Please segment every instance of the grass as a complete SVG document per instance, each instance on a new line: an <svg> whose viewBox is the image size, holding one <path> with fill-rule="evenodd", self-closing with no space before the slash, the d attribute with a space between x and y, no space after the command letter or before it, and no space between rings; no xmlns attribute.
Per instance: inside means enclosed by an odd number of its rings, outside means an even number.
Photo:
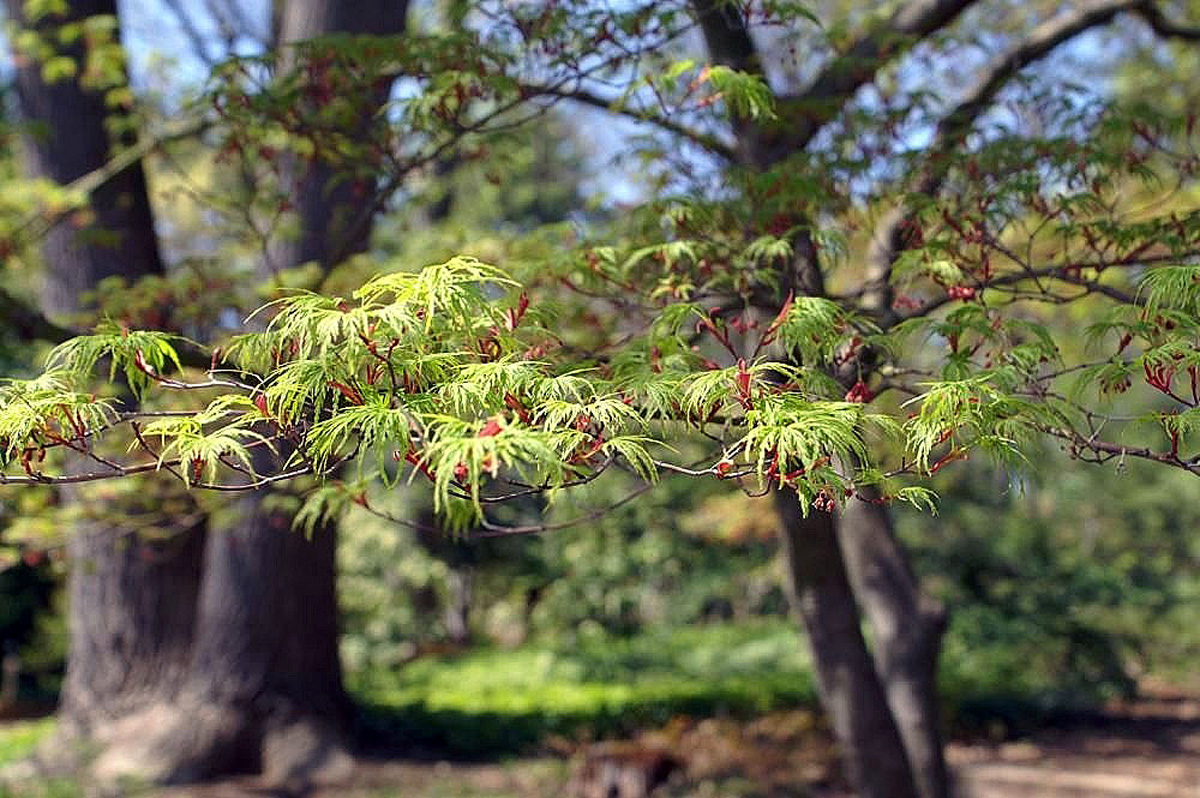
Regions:
<svg viewBox="0 0 1200 798"><path fill-rule="evenodd" d="M41 719L13 721L0 724L0 768L20 761L30 756L41 742L47 739L54 731L56 720L52 717L39 718Z"/></svg>
<svg viewBox="0 0 1200 798"><path fill-rule="evenodd" d="M397 670L350 674L350 688L362 708L363 730L372 736L427 746L450 756L492 757L526 753L554 736L580 739L616 736L663 725L676 715L752 717L776 709L816 705L817 699L810 660L803 640L792 623L779 617L648 631L629 638L601 638L568 643L549 641L529 644L514 650L474 649L456 656L426 657ZM991 651L982 663L979 656L948 639L940 665L944 717L956 732L975 733L983 729L999 734L1034 728L1058 712L1078 707L1055 694L1055 674L1037 671L1016 680Z"/></svg>
<svg viewBox="0 0 1200 798"><path fill-rule="evenodd" d="M794 628L782 620L662 630L629 638L592 639L574 645L534 644L514 650L479 649L458 656L422 659L396 671L352 675L351 688L364 708L364 722L369 730L465 756L499 755L527 750L550 736L603 737L663 724L674 716L754 715L774 709L811 704L816 700L810 664Z"/></svg>
<svg viewBox="0 0 1200 798"><path fill-rule="evenodd" d="M591 739L625 735L640 729L660 727L677 715L753 717L769 711L817 704L812 668L803 640L792 623L779 617L654 630L626 638L607 637L537 641L513 650L477 648L455 656L428 656L401 668L348 674L348 687L362 710L360 717L365 738L433 749L441 756L492 759L533 752L552 738ZM1049 707L1035 684L1015 683L1004 669L991 668L949 641L941 663L944 709L953 729L1016 728L1024 718L1035 724ZM26 757L53 729L52 718L0 724L0 767Z"/></svg>
<svg viewBox="0 0 1200 798"><path fill-rule="evenodd" d="M613 736L663 724L676 715L748 717L781 708L813 704L816 700L809 661L794 627L783 620L766 619L749 623L729 623L654 631L629 638L595 638L571 644L556 641L528 645L515 650L475 649L455 657L426 657L397 670L350 674L349 687L360 705L366 733L438 749L442 754L466 757L494 757L527 752L554 735L578 738ZM53 729L52 718L0 725L0 766L26 757Z"/></svg>
<svg viewBox="0 0 1200 798"><path fill-rule="evenodd" d="M53 716L30 720L19 720L0 723L0 777L6 768L29 757L41 743L48 739L55 729L56 720ZM68 778L38 779L32 782L22 780L9 782L0 779L0 798L77 798L84 794L78 783Z"/></svg>

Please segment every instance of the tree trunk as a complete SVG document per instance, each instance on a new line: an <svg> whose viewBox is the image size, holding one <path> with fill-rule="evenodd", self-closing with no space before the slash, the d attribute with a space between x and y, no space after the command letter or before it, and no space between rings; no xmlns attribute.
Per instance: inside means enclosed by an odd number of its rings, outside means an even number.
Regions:
<svg viewBox="0 0 1200 798"><path fill-rule="evenodd" d="M791 602L803 621L816 669L819 693L841 747L851 783L862 798L916 798L913 775L902 742L860 628L858 610L846 572L832 514L813 511L804 519L794 491L775 492L776 507L781 519Z"/></svg>
<svg viewBox="0 0 1200 798"><path fill-rule="evenodd" d="M900 732L921 798L946 798L950 792L943 752L937 684L937 664L947 615L939 602L922 594L915 575L894 530L888 509L855 498L847 505L838 523L838 533L854 592L871 625L874 659L887 696L887 701Z"/></svg>
<svg viewBox="0 0 1200 798"><path fill-rule="evenodd" d="M350 707L342 687L338 651L333 529L319 527L310 539L290 529L292 515L280 499L268 504L260 495L246 494L230 508L233 525L212 532L205 555L205 569L191 666L180 693L171 707L160 707L142 716L155 731L145 743L98 765L104 777L132 771L168 784L189 781L223 773L260 770L271 784L299 787L319 779L342 775L348 762L342 744Z"/></svg>
<svg viewBox="0 0 1200 798"><path fill-rule="evenodd" d="M60 707L60 723L71 733L106 739L114 720L156 701L172 699L188 665L201 570L200 563L204 537L202 526L176 529L167 538L151 539L113 529L112 521L94 519L77 524L68 543L71 568L68 584L69 642L67 670ZM72 491L68 502L82 505L101 498L98 490ZM106 504L106 514L131 512L128 498Z"/></svg>
<svg viewBox="0 0 1200 798"><path fill-rule="evenodd" d="M159 708L142 716L156 731L123 757L97 763L106 777L128 771L162 782L181 782L238 770L261 770L267 782L296 789L344 774L351 761L344 749L350 706L343 688L339 660L334 527L320 526L308 537L291 529L297 498L282 490L265 490L240 497L223 527L213 529L206 552L193 658L181 695L172 708ZM265 279L278 270L313 261L328 269L348 255L367 249L371 221L359 213L367 201L327 163L308 164L292 159L289 191L297 214L299 234L294 239L272 242L259 274ZM380 0L352 4L331 0L291 0L278 9L276 36L283 46L333 32L395 34L403 32L407 2ZM361 117L362 133L374 122L391 86L380 86L362 96ZM262 462L255 465L264 474L280 465ZM284 69L291 64L291 55L285 51L279 56Z"/></svg>
<svg viewBox="0 0 1200 798"><path fill-rule="evenodd" d="M141 534L113 528L120 519L133 522L147 510L156 510L163 494L143 486L136 492L82 486L62 491L64 509L84 515L67 544L71 565L68 590L69 654L60 714L63 731L104 738L114 718L153 701L171 699L187 664L199 584L204 525L193 520L178 529L158 530L153 540ZM90 221L79 215L50 229L41 247L46 265L42 306L48 315L60 318L86 310L81 297L108 276L136 277L163 273L143 169L137 162L94 191L87 209ZM37 60L20 60L15 81L20 111L29 128L23 138L30 174L65 184L104 166L116 146L132 142L110 140L104 121L110 114L101 91L86 90L74 77L47 84ZM33 28L51 37L60 26L95 15L116 15L115 0L89 0L70 3L68 17L46 17ZM23 23L23 2L5 0L10 19ZM64 53L81 62L85 52L81 43Z"/></svg>
<svg viewBox="0 0 1200 798"><path fill-rule="evenodd" d="M823 702L833 721L854 786L864 795L915 795L918 791L922 798L944 798L947 789L937 719L934 686L940 625L931 617L917 616L916 585L896 539L877 525L857 523L839 533L833 518L817 513L803 520L791 491L778 493L793 602L805 621L818 670ZM803 150L822 123L814 118L785 118L771 125L740 116L733 119L737 159L749 169L764 170ZM744 71L761 72L761 60L750 30L738 5L708 0L691 0L712 60ZM780 281L783 290L811 296L824 296L823 276L811 233L795 236L795 255ZM856 597L863 603L873 626L882 623L874 664L863 640ZM944 24L961 10L961 3L923 8L927 18L916 27ZM820 80L809 91L809 99L847 100ZM882 573L890 578L891 593L875 587ZM783 301L781 291L768 310L776 313ZM920 629L919 640L907 636Z"/></svg>
<svg viewBox="0 0 1200 798"><path fill-rule="evenodd" d="M79 228L80 215L52 227L41 246L47 265L42 304L48 314L60 316L82 310L81 296L105 277L118 276L133 278L163 272L144 174L140 161L119 173L93 193L88 209L93 220ZM66 184L103 166L108 162L115 145L132 145L132 140L112 141L104 124L113 111L105 106L104 91L84 89L76 78L67 78L48 84L43 78L41 63L31 58L18 59L15 84L21 115L30 126L23 138L29 170L33 176ZM53 37L60 27L95 15L116 16L116 0L75 0L64 18L51 15L31 26L24 23L23 0L5 0L9 17L19 25ZM60 51L81 65L86 49L80 44Z"/></svg>
<svg viewBox="0 0 1200 798"><path fill-rule="evenodd" d="M188 529L151 556L145 544L90 523L71 543L71 647L63 706L64 727L87 733L103 745L93 770L98 779L128 775L156 781L175 781L264 766L278 782L306 782L314 772L346 761L338 744L349 712L338 665L333 530L321 529L310 540L291 531L291 517L253 495L242 498L240 521L204 543L202 529ZM93 222L84 232L64 224L51 231L44 248L48 264L45 308L56 315L79 310L80 295L108 275L135 276L163 273L143 171L137 163L92 195ZM103 166L110 154L103 94L85 91L73 80L46 85L39 64L29 62L19 69L16 83L23 112L40 127L27 138L33 173L65 183ZM298 181L296 190L303 234L286 256L288 266L315 259L328 266L337 247L349 252L363 249L370 229L357 230L346 248L346 230L334 231L330 219L350 217L351 187L344 183L326 192L329 171L318 167ZM332 0L296 0L283 7L281 31L285 42L333 31L395 33L402 31L406 2L337 3ZM72 2L70 19L48 18L41 28L97 14L116 15L115 0ZM364 100L370 118L387 94ZM11 18L20 19L21 0L6 0Z"/></svg>

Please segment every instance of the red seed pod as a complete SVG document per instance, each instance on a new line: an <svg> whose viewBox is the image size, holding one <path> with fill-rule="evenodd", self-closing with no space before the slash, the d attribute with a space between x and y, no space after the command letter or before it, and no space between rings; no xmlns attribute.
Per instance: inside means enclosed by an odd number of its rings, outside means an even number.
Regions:
<svg viewBox="0 0 1200 798"><path fill-rule="evenodd" d="M143 351L139 349L135 352L134 360L135 366L142 372L152 377L156 377L157 375L155 370L146 360Z"/></svg>
<svg viewBox="0 0 1200 798"><path fill-rule="evenodd" d="M751 375L744 359L738 359L736 379L739 400L745 409L750 409L751 395Z"/></svg>
<svg viewBox="0 0 1200 798"><path fill-rule="evenodd" d="M859 403L867 403L871 401L875 395L867 385L860 379L849 390L845 395L844 399L848 402Z"/></svg>

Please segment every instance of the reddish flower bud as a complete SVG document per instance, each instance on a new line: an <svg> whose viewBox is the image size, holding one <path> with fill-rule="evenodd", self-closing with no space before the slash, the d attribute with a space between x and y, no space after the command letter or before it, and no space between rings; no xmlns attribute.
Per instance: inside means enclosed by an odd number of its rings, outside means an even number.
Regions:
<svg viewBox="0 0 1200 798"><path fill-rule="evenodd" d="M850 389L845 395L844 399L848 402L859 403L867 403L871 401L875 395L867 385L860 379Z"/></svg>

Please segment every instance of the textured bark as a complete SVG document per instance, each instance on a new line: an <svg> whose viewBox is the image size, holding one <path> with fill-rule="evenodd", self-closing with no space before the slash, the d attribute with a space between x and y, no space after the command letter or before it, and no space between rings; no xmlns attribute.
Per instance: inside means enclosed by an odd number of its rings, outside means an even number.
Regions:
<svg viewBox="0 0 1200 798"><path fill-rule="evenodd" d="M349 712L338 655L338 614L335 579L335 529L321 526L307 537L291 528L296 498L283 492L263 491L241 496L226 516L229 522L213 530L206 550L193 657L180 697L172 708L157 708L142 718L157 731L97 765L104 775L134 772L161 782L187 781L242 769L261 770L269 782L298 789L344 773L350 761L343 747ZM273 242L260 276L315 260L327 269L343 256L367 249L370 224L350 224L365 201L327 165L292 163L291 192L299 219L299 235L291 240ZM377 1L353 4L328 0L289 0L277 18L277 38L283 46L332 32L391 34L403 32L406 3ZM387 85L363 97L362 120L364 132L386 97ZM260 461L255 467L266 474L280 465ZM292 57L285 49L280 61L286 68Z"/></svg>
<svg viewBox="0 0 1200 798"><path fill-rule="evenodd" d="M97 189L89 205L95 221L81 229L65 222L54 226L45 238L42 250L48 266L43 295L43 309L55 316L79 311L81 295L94 288L99 280L114 275L132 278L163 272L142 165L137 162ZM105 105L103 92L85 90L74 78L47 84L43 79L40 62L21 61L14 82L22 116L30 126L24 138L30 173L65 184L104 166L115 146L132 142L111 140L103 124L110 111ZM96 15L116 15L116 0L80 0L70 3L67 18L50 17L34 26L36 30L51 30L66 23ZM21 0L5 0L10 19L24 20ZM84 52L81 44L63 52L79 61Z"/></svg>
<svg viewBox="0 0 1200 798"><path fill-rule="evenodd" d="M155 700L170 700L188 662L203 543L203 526L195 521L152 540L113 528L114 518L135 519L145 508L145 490L140 500L108 489L80 488L63 491L64 505L85 515L68 541L70 561L68 626L70 645L60 717L65 730L102 736L113 718ZM137 162L102 185L90 198L91 222L83 227L63 221L50 230L41 247L46 264L42 307L49 316L61 319L85 310L82 296L104 278L162 274L163 268L155 235L144 173ZM46 84L38 62L22 61L15 76L18 104L27 128L23 138L30 174L65 184L104 166L115 146L132 143L111 141L104 125L109 111L100 92L86 90L72 78ZM116 14L115 0L89 0L70 4L70 16L40 21L37 28L52 34L53 27L89 16ZM23 20L20 0L5 0L10 19ZM81 46L67 53L78 60L84 55ZM81 512L96 505L104 508L104 514Z"/></svg>
<svg viewBox="0 0 1200 798"><path fill-rule="evenodd" d="M212 532L205 555L205 569L191 666L171 715L164 715L154 747L133 759L138 770L166 782L188 781L221 773L260 769L274 784L307 783L320 775L338 775L347 763L340 742L349 714L349 704L342 687L338 651L333 529L320 527L310 538L292 530L285 502L267 503L262 495L246 494L229 509L235 524ZM128 770L118 764L112 771Z"/></svg>
<svg viewBox="0 0 1200 798"><path fill-rule="evenodd" d="M938 720L937 663L946 618L942 606L922 594L885 508L854 500L838 525L851 580L874 632L874 656L894 716L901 733L922 798L943 798L950 793ZM925 157L925 165L909 191L934 197L943 186L945 157L963 140L980 114L989 109L998 92L1023 68L1053 52L1058 46L1088 29L1109 23L1120 13L1142 5L1131 0L1096 0L1043 22L992 61L939 124ZM911 217L906 206L897 206L879 217L868 253L864 305L885 329L900 320L892 307L891 270L906 245L902 224Z"/></svg>
<svg viewBox="0 0 1200 798"><path fill-rule="evenodd" d="M902 742L861 632L858 611L844 565L833 515L814 511L804 519L796 495L789 490L775 493L777 510L783 522L783 542L788 568L790 600L804 624L816 669L820 696L840 745L850 780L861 798L915 798L914 780Z"/></svg>
<svg viewBox="0 0 1200 798"><path fill-rule="evenodd" d="M201 528L176 530L170 538L156 541L140 539L136 533L120 534L104 521L90 520L75 529L68 545L71 567L68 589L69 655L60 709L60 721L72 732L104 738L111 721L156 701L171 700L188 666L204 536ZM125 512L126 508L119 504L106 508L109 514ZM88 502L88 494L72 497L71 501Z"/></svg>
<svg viewBox="0 0 1200 798"><path fill-rule="evenodd" d="M776 502L781 521L792 605L801 616L817 668L820 695L842 749L850 781L863 798L917 796L917 788L908 753L891 712L881 678L862 635L858 608L839 544L835 518L815 511L808 519L802 518L796 495L790 491L780 491ZM811 103L797 118L786 114L776 123L765 125L746 119L734 119L738 159L749 168L766 169L801 151L814 133ZM713 60L743 71L761 71L754 41L738 6L711 0L694 0L693 7ZM795 255L780 280L783 290L811 296L825 295L817 250L809 233L801 232L793 242ZM896 13L901 16L918 8L937 14L949 14L967 4L915 0ZM768 313L776 313L783 301L782 293L760 299ZM820 95L838 72L827 70L811 90ZM875 69L883 55L873 55ZM843 74L839 79L860 80Z"/></svg>
<svg viewBox="0 0 1200 798"><path fill-rule="evenodd" d="M935 600L922 594L905 552L896 537L888 509L856 499L848 504L838 522L838 536L856 597L871 626L873 657L895 722L900 732L920 798L945 798L949 793L948 775L944 759L937 688L937 665L946 618L944 608Z"/></svg>
<svg viewBox="0 0 1200 798"><path fill-rule="evenodd" d="M129 535L120 536L91 520L72 540L71 649L63 707L64 726L89 735L101 746L93 771L99 780L129 775L153 781L182 781L231 771L264 769L276 783L303 784L346 763L339 742L349 712L338 665L333 529L320 529L309 539L291 531L291 516L259 496L245 496L234 510L239 522L211 536L205 548L202 530L190 530L151 548ZM91 197L95 223L84 231L63 223L49 233L44 249L48 264L45 309L53 317L80 310L80 295L106 276L134 277L163 272L143 171L137 163L103 184ZM37 123L27 138L32 173L66 183L101 168L113 151L104 129L104 99L69 80L46 86L38 64L24 64L17 75L18 94L25 117ZM370 227L353 231L335 220L351 218L350 186L329 187L330 171L318 167L298 178L295 191L303 236L276 251L288 266L315 259L329 266L335 252L363 250ZM293 0L282 7L281 40L298 40L334 31L393 33L402 31L406 2L351 4L322 0ZM73 17L117 13L114 0L91 0L71 4ZM386 97L382 86L379 96L363 101L368 118ZM10 14L19 19L21 0L6 0Z"/></svg>

